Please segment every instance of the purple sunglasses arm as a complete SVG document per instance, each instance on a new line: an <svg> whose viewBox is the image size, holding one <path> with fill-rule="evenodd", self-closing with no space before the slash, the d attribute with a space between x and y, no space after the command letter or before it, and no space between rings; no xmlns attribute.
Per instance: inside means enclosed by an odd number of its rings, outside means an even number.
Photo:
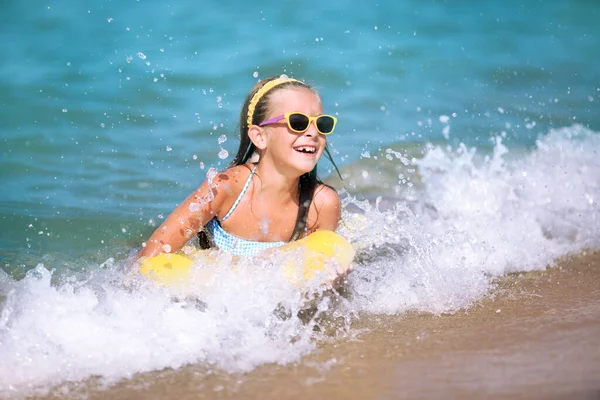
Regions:
<svg viewBox="0 0 600 400"><path fill-rule="evenodd" d="M275 117L265 121L261 122L258 126L264 126L266 125L275 123L281 120L282 119L284 119L285 115L282 115Z"/></svg>

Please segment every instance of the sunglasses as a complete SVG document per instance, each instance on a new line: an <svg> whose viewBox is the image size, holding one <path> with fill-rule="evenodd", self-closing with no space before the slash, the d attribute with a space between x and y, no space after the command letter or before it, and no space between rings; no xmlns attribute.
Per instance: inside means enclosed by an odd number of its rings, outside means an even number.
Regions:
<svg viewBox="0 0 600 400"><path fill-rule="evenodd" d="M261 123L257 126L263 126L277 123L283 119L287 121L288 128L294 132L299 133L303 133L308 130L310 123L314 121L315 126L318 132L324 135L327 135L332 133L337 122L337 118L330 115L322 115L315 117L311 117L299 112L292 112L272 118Z"/></svg>

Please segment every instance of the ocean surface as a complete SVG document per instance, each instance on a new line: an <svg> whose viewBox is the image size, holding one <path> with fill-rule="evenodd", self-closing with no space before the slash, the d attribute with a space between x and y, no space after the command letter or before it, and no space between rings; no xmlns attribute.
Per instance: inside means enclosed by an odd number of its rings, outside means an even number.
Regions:
<svg viewBox="0 0 600 400"><path fill-rule="evenodd" d="M363 315L401 315L412 310L442 315L467 307L490 292L493 279L511 272L543 270L565 255L600 249L600 23L600 2L589 0L504 2L433 1L237 2L131 0L84 2L71 0L39 2L4 0L0 9L0 396L42 392L53 386L98 377L109 385L138 373L197 364L225 373L253 370L265 364L298 362L322 341L349 340L357 334L351 323ZM319 164L320 175L338 188L346 206L340 231L360 248L345 296L332 303L327 296L317 304L318 314L307 322L296 316L303 294L287 286L271 267L251 264L252 278L228 272L226 259L221 260L223 273L209 290L201 291L202 308L186 297L178 298L140 278L131 267L131 256L166 215L205 179L210 168L223 169L237 149L238 114L245 97L257 80L284 73L317 86L326 112L339 116L336 132L327 139L345 180L340 183L327 159ZM321 327L321 319L337 321L335 333ZM286 319L272 311L281 306L290 311Z"/></svg>

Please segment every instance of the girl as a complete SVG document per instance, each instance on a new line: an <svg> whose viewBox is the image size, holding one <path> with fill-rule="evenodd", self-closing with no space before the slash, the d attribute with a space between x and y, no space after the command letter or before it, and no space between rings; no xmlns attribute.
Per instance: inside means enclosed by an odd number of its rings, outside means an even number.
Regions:
<svg viewBox="0 0 600 400"><path fill-rule="evenodd" d="M246 99L240 115L240 147L229 168L208 179L179 205L152 235L138 254L142 258L180 250L192 236L199 233L201 248L215 247L237 256L253 255L303 237L318 230L336 230L340 217L340 201L336 191L317 180L317 163L326 148L326 136L334 131L337 119L329 115L323 115L321 99L315 90L303 82L284 76L266 79L255 86ZM250 162L253 155L259 156L257 162Z"/></svg>

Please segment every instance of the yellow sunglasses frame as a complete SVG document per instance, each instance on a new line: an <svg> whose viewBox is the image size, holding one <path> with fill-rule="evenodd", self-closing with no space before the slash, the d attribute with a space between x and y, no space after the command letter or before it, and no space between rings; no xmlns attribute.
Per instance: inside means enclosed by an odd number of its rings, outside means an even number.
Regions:
<svg viewBox="0 0 600 400"><path fill-rule="evenodd" d="M316 129L320 134L327 135L331 134L335 129L337 122L337 118L331 115L326 114L322 114L318 116L312 117L300 112L291 112L266 120L259 124L260 127L268 125L277 123L283 119L285 119L288 127L291 131L298 133L303 133L307 131L312 123L313 123ZM289 117L293 114L299 114L307 118L309 122L304 130L297 130L293 128L290 124ZM330 132L326 133L320 131L317 124L317 119L322 117L330 117L333 121L333 126Z"/></svg>

